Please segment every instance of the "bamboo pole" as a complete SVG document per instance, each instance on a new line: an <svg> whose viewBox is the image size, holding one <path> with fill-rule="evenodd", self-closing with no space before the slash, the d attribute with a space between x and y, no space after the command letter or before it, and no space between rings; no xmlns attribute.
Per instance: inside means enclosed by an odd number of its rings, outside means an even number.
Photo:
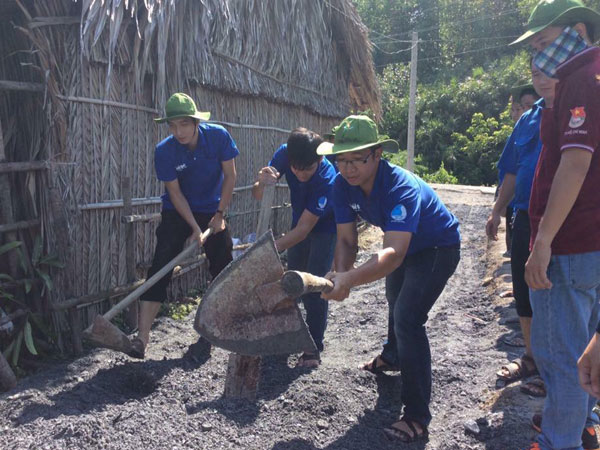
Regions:
<svg viewBox="0 0 600 450"><path fill-rule="evenodd" d="M24 82L7 80L0 80L0 90L22 91L37 92L44 92L45 89L45 85L41 83Z"/></svg>
<svg viewBox="0 0 600 450"><path fill-rule="evenodd" d="M71 298L62 302L51 305L52 311L62 311L74 307L82 305L95 303L98 301L103 301L117 296L126 294L130 292L143 284L146 280L142 279L130 284L122 286L118 286L109 290L93 294L89 294L75 298Z"/></svg>
<svg viewBox="0 0 600 450"><path fill-rule="evenodd" d="M44 161L26 161L22 162L0 162L0 174L7 173L11 173L29 171L45 170L48 169L48 164Z"/></svg>
<svg viewBox="0 0 600 450"><path fill-rule="evenodd" d="M0 234L5 233L9 234L19 230L28 229L40 226L41 222L40 219L32 219L34 220L22 221L17 222L10 224L6 224L0 225ZM16 234L15 236L14 236L16 241Z"/></svg>
<svg viewBox="0 0 600 450"><path fill-rule="evenodd" d="M128 283L134 282L136 277L134 238L134 222L125 223L126 262L126 274ZM132 194L131 177L125 175L122 180L122 186L124 206L123 214L131 215L132 211ZM126 314L126 322L130 329L134 330L138 328L138 322L139 300L136 299L129 307Z"/></svg>

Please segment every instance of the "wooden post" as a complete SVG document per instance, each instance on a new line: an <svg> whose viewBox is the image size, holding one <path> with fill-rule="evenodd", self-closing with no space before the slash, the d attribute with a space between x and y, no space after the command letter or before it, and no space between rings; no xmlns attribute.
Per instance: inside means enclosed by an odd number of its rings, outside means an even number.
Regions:
<svg viewBox="0 0 600 450"><path fill-rule="evenodd" d="M12 389L17 386L17 381L14 373L5 358L2 352L0 352L0 392L4 392Z"/></svg>
<svg viewBox="0 0 600 450"><path fill-rule="evenodd" d="M412 41L410 70L410 81L409 104L408 129L407 146L407 170L414 171L414 149L415 137L416 103L417 73L418 45L418 32L412 32Z"/></svg>
<svg viewBox="0 0 600 450"><path fill-rule="evenodd" d="M253 401L256 397L260 375L260 368L261 356L247 356L232 353L229 357L224 396L230 398L245 398ZM270 219L275 193L275 185L267 185L264 190L258 219L257 232L257 239L265 232L269 229Z"/></svg>
<svg viewBox="0 0 600 450"><path fill-rule="evenodd" d="M14 214L12 205L10 175L7 174L3 175L0 174L0 224L5 224L9 225L14 223ZM18 262L16 252L12 251L7 254L9 273L13 278L17 278L18 273ZM0 163L5 162L6 158L2 128L2 124L0 121ZM5 243L12 242L17 240L17 233L14 231L5 232Z"/></svg>
<svg viewBox="0 0 600 450"><path fill-rule="evenodd" d="M80 317L80 313L76 307L71 307L73 308L68 309L68 317L71 329L72 345L72 349L75 355L79 355L83 353L82 336L82 327Z"/></svg>
<svg viewBox="0 0 600 450"><path fill-rule="evenodd" d="M135 250L134 222L121 225L125 227L126 253L126 261L127 283L131 283L135 282L136 276ZM128 176L124 176L122 182L122 190L124 206L123 215L128 216L132 214L132 199L131 178ZM135 300L129 307L126 314L126 320L127 324L132 331L138 328L139 300Z"/></svg>

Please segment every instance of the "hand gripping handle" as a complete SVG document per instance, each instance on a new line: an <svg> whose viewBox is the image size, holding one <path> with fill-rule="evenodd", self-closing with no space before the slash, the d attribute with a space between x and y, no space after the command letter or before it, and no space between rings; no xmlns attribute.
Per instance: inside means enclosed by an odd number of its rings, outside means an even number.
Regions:
<svg viewBox="0 0 600 450"><path fill-rule="evenodd" d="M286 294L293 298L297 298L307 293L316 292L329 292L333 290L334 284L329 280L325 278L316 276L309 273L297 271L286 271L281 278L281 285Z"/></svg>

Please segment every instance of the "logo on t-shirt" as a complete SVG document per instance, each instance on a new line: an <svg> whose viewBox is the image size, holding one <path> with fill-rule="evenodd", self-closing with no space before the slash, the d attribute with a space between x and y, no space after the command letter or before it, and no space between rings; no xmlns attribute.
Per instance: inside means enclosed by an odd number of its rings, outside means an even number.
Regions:
<svg viewBox="0 0 600 450"><path fill-rule="evenodd" d="M404 221L407 215L407 213L406 208L401 204L399 204L395 206L391 212L391 218L393 222L400 222Z"/></svg>
<svg viewBox="0 0 600 450"><path fill-rule="evenodd" d="M185 163L180 165L175 168L178 172L182 171L187 168L187 165Z"/></svg>
<svg viewBox="0 0 600 450"><path fill-rule="evenodd" d="M350 204L350 207L356 212L360 211L360 205L356 203L352 203L354 204Z"/></svg>
<svg viewBox="0 0 600 450"><path fill-rule="evenodd" d="M324 209L327 204L327 197L325 196L323 196L319 198L317 204L319 209Z"/></svg>
<svg viewBox="0 0 600 450"><path fill-rule="evenodd" d="M577 128L583 125L584 121L585 123L586 115L585 109L582 105L582 107L577 107L573 109L570 110L571 114L571 118L569 122L569 126L572 128Z"/></svg>

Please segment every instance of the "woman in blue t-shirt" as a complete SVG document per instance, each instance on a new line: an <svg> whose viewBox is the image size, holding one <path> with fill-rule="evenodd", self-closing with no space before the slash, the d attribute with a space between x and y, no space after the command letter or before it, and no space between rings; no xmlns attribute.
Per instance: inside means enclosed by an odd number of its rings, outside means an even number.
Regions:
<svg viewBox="0 0 600 450"><path fill-rule="evenodd" d="M331 199L331 191L336 173L334 167L327 159L317 155L316 149L324 140L317 134L304 128L296 128L290 135L287 142L276 151L268 166L259 171L258 179L253 188L253 195L258 199L262 198L265 185L274 183L284 175L289 186L292 208L292 222L290 231L275 241L279 253L288 249L288 269L293 270L301 270L320 276L324 275L331 269L336 236L336 230ZM306 311L306 321L319 353L305 353L299 357L297 367L317 367L320 363L320 354L323 350L323 340L327 322L328 302L320 298L319 293L309 293L301 298Z"/></svg>

